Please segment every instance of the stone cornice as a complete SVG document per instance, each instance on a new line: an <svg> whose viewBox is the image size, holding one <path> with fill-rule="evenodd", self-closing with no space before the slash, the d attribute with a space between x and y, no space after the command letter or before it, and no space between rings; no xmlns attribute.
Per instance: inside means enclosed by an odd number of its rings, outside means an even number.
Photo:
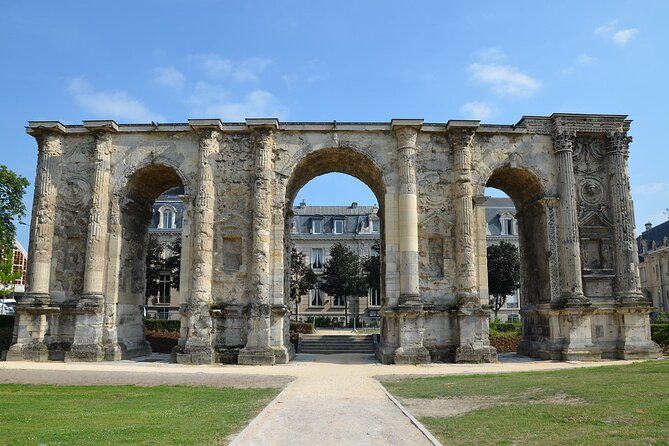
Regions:
<svg viewBox="0 0 669 446"><path fill-rule="evenodd" d="M459 129L468 129L479 134L533 134L550 135L554 127L568 128L579 132L602 133L628 130L631 122L625 115L577 114L554 114L550 116L524 116L515 125L491 124L483 124L476 120L450 120L445 123L426 123L421 119L393 119L389 122L281 122L275 118L250 118L242 122L223 122L219 119L190 119L185 123L118 124L112 120L85 120L82 125L67 125L57 121L29 121L25 131L32 135L43 132L56 132L66 134L85 134L102 130L117 133L191 132L200 129L216 129L224 133L240 133L249 132L254 128L270 128L279 132L328 132L332 131L343 132L391 132L397 128L408 127L417 129L419 133L443 133Z"/></svg>

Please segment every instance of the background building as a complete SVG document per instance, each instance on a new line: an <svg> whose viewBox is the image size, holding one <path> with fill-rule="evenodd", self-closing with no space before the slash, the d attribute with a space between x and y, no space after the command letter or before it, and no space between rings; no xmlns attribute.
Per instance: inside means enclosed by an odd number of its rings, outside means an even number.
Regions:
<svg viewBox="0 0 669 446"><path fill-rule="evenodd" d="M642 291L651 302L656 311L665 312L669 310L669 220L655 227L649 222L645 224L645 230L637 239L637 244L640 262L639 265L639 272Z"/></svg>
<svg viewBox="0 0 669 446"><path fill-rule="evenodd" d="M149 235L166 247L172 243L181 236L183 216L183 205L182 201L183 187L169 189L155 200L152 210L152 216L149 228ZM146 304L146 318L171 319L180 319L179 306L182 302L181 296L178 290L170 286L171 280L171 271L161 271L160 276L160 289L158 295L148 297ZM163 259L172 253L166 248L163 252Z"/></svg>
<svg viewBox="0 0 669 446"><path fill-rule="evenodd" d="M378 245L380 240L380 220L377 215L378 206L359 206L355 202L348 206L307 206L303 200L299 206L293 208L294 215L292 223L291 238L296 250L305 254L306 260L318 277L322 276L324 266L330 255L330 249L337 241L342 243L362 258L379 255ZM345 308L343 300L335 300L319 289L318 281L316 287L303 297L296 313L293 305L293 318L312 320L317 317L327 317L343 323L345 316ZM351 299L348 308L349 316L358 315L366 325L376 325L381 321L378 312L381 306L380 289L370 289L367 298Z"/></svg>
<svg viewBox="0 0 669 446"><path fill-rule="evenodd" d="M485 215L487 227L486 232L487 246L498 244L503 241L512 244L517 247L519 246L518 227L515 217L515 208L510 198L498 198L488 197L485 206ZM498 311L498 318L503 322L519 321L520 317L519 313L520 309L520 291L519 289L513 294L508 296L505 305ZM495 315L491 313L491 320Z"/></svg>

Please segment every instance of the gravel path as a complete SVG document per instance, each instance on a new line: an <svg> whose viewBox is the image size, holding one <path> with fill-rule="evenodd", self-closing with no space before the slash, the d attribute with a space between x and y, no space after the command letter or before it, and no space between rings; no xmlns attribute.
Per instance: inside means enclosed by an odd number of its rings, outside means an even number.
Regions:
<svg viewBox="0 0 669 446"><path fill-rule="evenodd" d="M501 356L501 362L494 364L470 364L381 365L368 355L312 355L300 354L291 364L272 366L191 366L165 363L166 357L154 355L139 360L97 363L64 363L0 362L0 383L13 383L85 385L120 384L155 385L159 384L226 387L286 387L276 399L232 441L239 445L285 445L315 443L322 445L426 445L433 444L385 394L377 379L400 379L414 376L455 375L548 370L628 364L634 361L604 361L592 363L537 361L511 355Z"/></svg>

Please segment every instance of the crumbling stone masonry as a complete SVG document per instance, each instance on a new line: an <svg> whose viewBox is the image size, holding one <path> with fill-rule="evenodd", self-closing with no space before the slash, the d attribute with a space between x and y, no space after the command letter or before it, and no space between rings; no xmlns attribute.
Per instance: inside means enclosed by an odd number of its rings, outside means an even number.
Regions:
<svg viewBox="0 0 669 446"><path fill-rule="evenodd" d="M658 357L659 349L650 339L648 315L651 309L639 288L632 205L627 165L630 123L625 116L556 114L549 117L524 117L515 125L485 125L473 120L431 124L415 119L395 119L388 123L280 123L275 119L247 119L244 124L198 119L182 124L118 125L113 121L84 121L82 125L64 125L58 122L30 122L26 130L37 139L39 150L30 245L29 290L18 305L16 331L7 359L86 361L116 360L150 352L143 330L144 261L151 204L167 188L184 187L184 207L181 293L189 298L181 308L182 335L172 358L181 363L275 364L287 362L295 355L288 336L287 250L290 245L291 203L300 188L317 175L339 171L359 178L374 191L380 206L382 253L382 333L377 355L385 363L423 363L432 361L493 362L497 354L488 341L486 238L483 195L486 185L504 190L514 200L520 232L523 339L520 352L534 357L570 360Z"/></svg>

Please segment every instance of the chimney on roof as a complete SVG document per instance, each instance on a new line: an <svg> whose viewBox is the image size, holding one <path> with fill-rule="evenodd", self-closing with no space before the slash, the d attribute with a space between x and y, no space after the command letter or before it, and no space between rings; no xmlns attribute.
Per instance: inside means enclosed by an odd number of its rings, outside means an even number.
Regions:
<svg viewBox="0 0 669 446"><path fill-rule="evenodd" d="M352 202L351 207L353 209L354 209L358 207L358 203L356 202Z"/></svg>
<svg viewBox="0 0 669 446"><path fill-rule="evenodd" d="M647 222L646 224L645 222L645 230L647 231L651 229L652 228L652 224L651 222Z"/></svg>
<svg viewBox="0 0 669 446"><path fill-rule="evenodd" d="M306 203L304 199L303 198L299 205L300 209L303 209L307 207Z"/></svg>

